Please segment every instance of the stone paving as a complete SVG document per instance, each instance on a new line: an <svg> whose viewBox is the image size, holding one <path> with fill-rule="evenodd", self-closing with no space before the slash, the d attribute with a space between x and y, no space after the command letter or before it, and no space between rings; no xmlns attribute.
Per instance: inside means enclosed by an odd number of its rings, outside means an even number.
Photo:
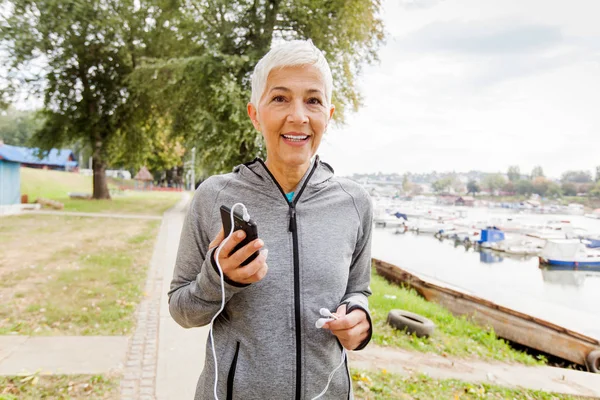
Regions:
<svg viewBox="0 0 600 400"><path fill-rule="evenodd" d="M184 194L181 200L171 209L166 212L162 222L156 242L145 286L145 297L141 302L137 311L137 324L136 329L130 341L120 387L121 400L152 400L156 398L155 388L157 379L158 349L161 301L165 301L165 294L163 288L164 269L169 267L165 263L173 264L174 260L166 260L165 256L170 247L177 247L179 232L176 232L177 237L169 237L169 224L171 219L181 217L189 198L189 194ZM181 227L179 223L179 231Z"/></svg>
<svg viewBox="0 0 600 400"><path fill-rule="evenodd" d="M120 388L122 400L150 400L155 399L155 391L158 345L159 310L160 306L162 283L162 272L159 264L156 260L156 254L154 254L145 287L145 297L140 304L137 313L137 324L135 332L130 341ZM156 245L155 253L161 246Z"/></svg>

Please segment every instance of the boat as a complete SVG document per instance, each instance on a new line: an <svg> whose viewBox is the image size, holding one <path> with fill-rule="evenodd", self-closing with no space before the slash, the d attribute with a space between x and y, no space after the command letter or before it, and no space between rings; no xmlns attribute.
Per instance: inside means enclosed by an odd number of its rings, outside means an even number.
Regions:
<svg viewBox="0 0 600 400"><path fill-rule="evenodd" d="M465 292L449 285L430 278L420 277L399 267L375 258L373 262L377 273L389 281L412 288L429 301L440 304L454 314L460 316L468 316L476 323L482 326L491 326L497 336L511 341L561 358L586 367L588 371L600 373L600 340L585 335L536 317L502 306L490 301Z"/></svg>
<svg viewBox="0 0 600 400"><path fill-rule="evenodd" d="M600 219L600 208L593 210L592 213L584 214L585 217L593 219Z"/></svg>
<svg viewBox="0 0 600 400"><path fill-rule="evenodd" d="M563 210L568 214L573 215L584 215L585 211L583 204L571 203Z"/></svg>
<svg viewBox="0 0 600 400"><path fill-rule="evenodd" d="M539 256L540 265L571 267L580 269L593 267L600 268L600 249L593 247L593 243L584 239L566 239L564 240L548 240L546 243Z"/></svg>

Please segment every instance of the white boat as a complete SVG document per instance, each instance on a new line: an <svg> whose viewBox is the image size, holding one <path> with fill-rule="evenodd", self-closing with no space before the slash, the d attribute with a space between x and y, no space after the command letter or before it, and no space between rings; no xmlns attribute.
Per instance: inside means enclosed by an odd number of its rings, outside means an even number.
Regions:
<svg viewBox="0 0 600 400"><path fill-rule="evenodd" d="M600 268L600 249L588 248L589 241L577 239L567 239L565 240L548 240L546 243L539 256L540 264L579 269L592 268Z"/></svg>
<svg viewBox="0 0 600 400"><path fill-rule="evenodd" d="M574 203L570 203L565 209L564 211L568 214L573 215L584 215L585 209L584 211L584 206L581 204Z"/></svg>
<svg viewBox="0 0 600 400"><path fill-rule="evenodd" d="M433 220L419 219L415 224L409 225L409 229L410 229L419 233L424 233L435 234L442 233L455 230L455 227L451 224L443 222L431 221Z"/></svg>
<svg viewBox="0 0 600 400"><path fill-rule="evenodd" d="M595 219L600 219L600 208L592 211L592 213L587 214L583 215L588 218Z"/></svg>

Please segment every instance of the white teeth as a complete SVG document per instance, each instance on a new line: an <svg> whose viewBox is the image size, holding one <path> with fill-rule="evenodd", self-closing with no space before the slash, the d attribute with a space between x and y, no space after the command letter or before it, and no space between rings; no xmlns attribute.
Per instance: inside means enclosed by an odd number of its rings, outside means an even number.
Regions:
<svg viewBox="0 0 600 400"><path fill-rule="evenodd" d="M291 141L294 141L299 142L304 140L308 138L308 135L299 136L287 135L283 135L283 137Z"/></svg>

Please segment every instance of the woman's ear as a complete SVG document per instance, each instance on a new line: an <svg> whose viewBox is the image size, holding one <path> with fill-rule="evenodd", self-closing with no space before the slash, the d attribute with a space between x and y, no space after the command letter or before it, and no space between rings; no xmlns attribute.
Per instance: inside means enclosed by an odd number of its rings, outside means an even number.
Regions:
<svg viewBox="0 0 600 400"><path fill-rule="evenodd" d="M247 112L256 130L260 132L261 130L260 124L258 121L258 112L256 108L253 104L249 102L247 105Z"/></svg>

